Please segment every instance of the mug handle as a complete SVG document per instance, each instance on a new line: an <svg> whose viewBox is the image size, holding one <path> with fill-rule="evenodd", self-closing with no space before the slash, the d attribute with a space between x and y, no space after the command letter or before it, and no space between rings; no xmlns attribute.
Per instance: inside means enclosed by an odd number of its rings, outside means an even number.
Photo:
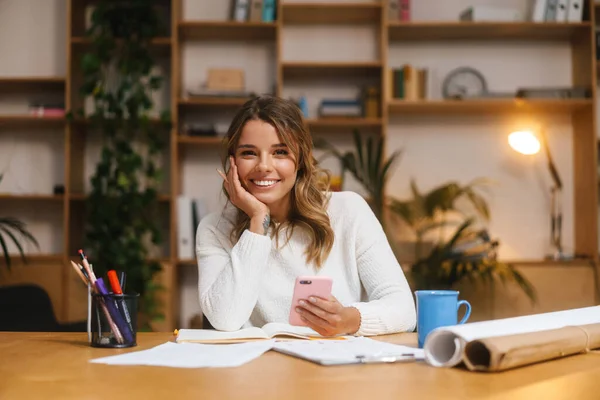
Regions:
<svg viewBox="0 0 600 400"><path fill-rule="evenodd" d="M463 324L467 321L470 316L471 312L471 306L469 302L465 300L459 300L457 304L457 313L460 306L464 304L466 307L466 311L464 316L460 322L457 324Z"/></svg>

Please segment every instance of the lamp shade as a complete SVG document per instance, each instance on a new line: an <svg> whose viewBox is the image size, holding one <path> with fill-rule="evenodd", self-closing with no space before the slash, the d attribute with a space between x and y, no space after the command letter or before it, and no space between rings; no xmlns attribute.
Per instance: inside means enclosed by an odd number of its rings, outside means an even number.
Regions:
<svg viewBox="0 0 600 400"><path fill-rule="evenodd" d="M517 131L512 133L508 137L508 141L510 146L516 151L522 154L529 155L535 154L540 151L541 145L539 140L532 132L528 131Z"/></svg>

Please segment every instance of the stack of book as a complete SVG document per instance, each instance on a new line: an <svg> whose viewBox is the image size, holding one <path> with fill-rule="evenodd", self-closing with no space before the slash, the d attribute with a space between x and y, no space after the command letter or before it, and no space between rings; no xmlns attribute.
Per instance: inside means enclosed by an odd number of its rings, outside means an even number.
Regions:
<svg viewBox="0 0 600 400"><path fill-rule="evenodd" d="M398 21L407 22L411 20L411 0L388 0L388 17L390 21Z"/></svg>
<svg viewBox="0 0 600 400"><path fill-rule="evenodd" d="M34 116L43 117L65 117L65 109L64 104L40 103L29 103L29 114Z"/></svg>
<svg viewBox="0 0 600 400"><path fill-rule="evenodd" d="M531 18L533 22L581 22L583 17L584 0L535 0L535 2Z"/></svg>
<svg viewBox="0 0 600 400"><path fill-rule="evenodd" d="M231 20L239 22L274 22L276 17L276 0L232 0L231 7Z"/></svg>
<svg viewBox="0 0 600 400"><path fill-rule="evenodd" d="M358 99L323 99L319 106L319 117L325 118L332 117L359 117L363 116L363 109L362 102Z"/></svg>
<svg viewBox="0 0 600 400"><path fill-rule="evenodd" d="M395 99L401 99L413 101L418 100L423 100L429 98L430 80L430 74L428 68L418 68L406 63L405 65L399 68L392 68L388 70L390 75L388 90L388 98Z"/></svg>

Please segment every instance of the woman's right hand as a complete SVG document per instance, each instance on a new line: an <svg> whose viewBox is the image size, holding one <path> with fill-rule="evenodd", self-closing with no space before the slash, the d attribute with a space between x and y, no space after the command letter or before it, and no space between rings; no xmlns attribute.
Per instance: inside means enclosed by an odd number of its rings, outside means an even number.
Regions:
<svg viewBox="0 0 600 400"><path fill-rule="evenodd" d="M234 157L230 155L230 168L226 177L221 171L217 170L225 182L224 185L230 200L234 205L248 215L251 219L251 231L262 234L266 234L270 220L270 211L267 205L261 202L241 185Z"/></svg>

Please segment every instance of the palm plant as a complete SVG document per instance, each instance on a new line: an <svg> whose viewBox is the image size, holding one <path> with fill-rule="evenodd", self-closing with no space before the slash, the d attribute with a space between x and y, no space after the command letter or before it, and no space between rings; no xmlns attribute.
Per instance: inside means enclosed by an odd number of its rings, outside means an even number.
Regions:
<svg viewBox="0 0 600 400"><path fill-rule="evenodd" d="M415 235L415 261L410 270L409 276L415 289L452 288L466 280L474 283L479 280L493 285L496 280L516 283L533 302L537 297L530 283L512 266L498 261L496 257L498 241L492 240L486 230L476 228L477 218L466 215L458 206L459 202L465 200L474 208L476 217L480 217L485 221L489 220L490 212L484 197L479 194L477 189L488 182L482 178L465 185L454 182L445 183L422 195L413 179L411 183L412 198L404 202L385 194L385 186L392 168L401 154L401 150L395 150L387 160L383 154L383 140L379 137L369 137L364 141L360 134L354 130L354 151L342 152L323 139L315 139L315 147L325 150L340 161L343 171L349 171L368 193L370 197L369 201L374 212L389 236L387 218L384 217L386 209L404 221ZM426 250L424 245L433 236L437 236L434 247ZM451 229L455 229L447 240L446 236Z"/></svg>
<svg viewBox="0 0 600 400"><path fill-rule="evenodd" d="M477 188L487 181L479 179L463 186L453 182L441 185L424 194L420 193L414 181L411 182L412 198L406 202L390 198L390 209L408 225L416 236L415 251L415 262L411 267L410 276L416 289L451 289L466 279L471 282L481 281L493 286L498 279L503 283L512 282L519 286L533 303L536 299L536 294L530 283L512 266L497 260L496 253L500 242L491 239L486 229L476 229L476 218L467 216L456 204L465 198L474 209L476 215L485 220L489 220L489 208L484 198L477 192ZM432 236L439 236L432 249L425 253L423 243ZM445 230L457 228L447 240Z"/></svg>
<svg viewBox="0 0 600 400"><path fill-rule="evenodd" d="M335 156L340 162L342 166L342 176L345 171L349 171L361 184L369 194L369 202L377 218L382 222L384 210L386 206L385 191L385 185L387 181L389 172L401 155L401 150L394 151L387 160L384 160L383 149L383 139L379 136L369 136L364 141L358 130L353 131L355 151L350 151L343 153L336 149L332 144L321 138L316 138L314 142L315 148L324 149L329 154Z"/></svg>
<svg viewBox="0 0 600 400"><path fill-rule="evenodd" d="M21 243L17 237L17 235L35 245L39 250L39 244L35 238L26 228L26 224L18 219L11 217L0 217L0 245L6 265L9 270L11 269L11 257L8 251L8 239L10 239L15 245L18 250L22 260L26 263L27 261L25 253ZM3 175L0 173L0 182L2 181Z"/></svg>

